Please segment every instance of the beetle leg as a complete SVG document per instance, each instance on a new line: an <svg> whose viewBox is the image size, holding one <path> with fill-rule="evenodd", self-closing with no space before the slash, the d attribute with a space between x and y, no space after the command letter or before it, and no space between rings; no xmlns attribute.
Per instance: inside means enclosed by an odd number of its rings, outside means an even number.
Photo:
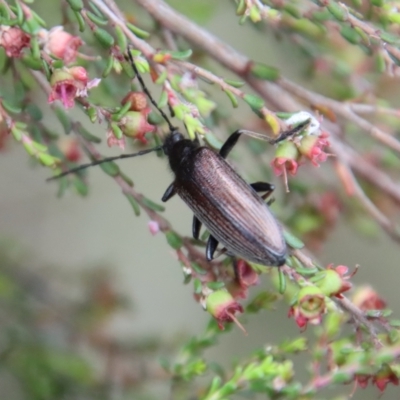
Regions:
<svg viewBox="0 0 400 400"><path fill-rule="evenodd" d="M266 182L256 182L249 185L257 192L267 192L261 196L264 200L268 198L272 193L274 191L275 187L274 185ZM274 200L275 199L271 199L266 203L269 205L271 205Z"/></svg>
<svg viewBox="0 0 400 400"><path fill-rule="evenodd" d="M164 202L168 201L174 194L175 196L176 191L175 189L174 182L170 184L162 197L161 201L162 200Z"/></svg>
<svg viewBox="0 0 400 400"><path fill-rule="evenodd" d="M202 225L201 221L195 216L193 216L192 230L192 234L194 238L194 239L198 239L199 237L200 230Z"/></svg>
<svg viewBox="0 0 400 400"><path fill-rule="evenodd" d="M232 149L236 144L242 132L241 130L235 130L237 131L233 132L225 142L221 148L219 152L222 158L226 158Z"/></svg>
<svg viewBox="0 0 400 400"><path fill-rule="evenodd" d="M206 250L206 257L207 261L211 261L213 259L214 253L219 243L217 239L216 239L211 235L210 235L207 243Z"/></svg>

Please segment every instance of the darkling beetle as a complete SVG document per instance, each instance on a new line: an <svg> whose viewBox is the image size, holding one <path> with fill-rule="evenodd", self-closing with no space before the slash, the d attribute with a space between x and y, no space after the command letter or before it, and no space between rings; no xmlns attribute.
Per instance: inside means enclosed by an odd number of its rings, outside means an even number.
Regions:
<svg viewBox="0 0 400 400"><path fill-rule="evenodd" d="M162 198L164 203L177 193L194 213L192 228L193 238L198 239L202 223L211 232L206 246L206 257L208 261L212 260L219 243L225 247L227 254L267 266L283 266L287 256L287 248L280 224L273 215L265 201L274 189L274 185L266 182L246 183L225 160L244 130L238 130L231 134L218 153L205 146L201 146L198 139L192 140L186 139L171 123L168 117L158 106L145 85L129 50L128 56L142 89L167 123L170 130L162 146L136 153L101 159L64 172L49 179L55 179L91 166L123 158L128 158L146 154L150 152L162 149L168 158L170 167L175 175L173 183L169 185ZM294 128L284 132L276 139L267 141L274 144L301 131L310 121L305 121ZM266 192L261 196L256 192Z"/></svg>

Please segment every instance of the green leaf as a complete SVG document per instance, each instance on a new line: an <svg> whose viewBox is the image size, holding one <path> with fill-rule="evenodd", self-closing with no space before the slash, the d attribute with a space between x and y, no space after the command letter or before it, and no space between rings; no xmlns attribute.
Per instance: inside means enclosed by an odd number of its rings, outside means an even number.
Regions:
<svg viewBox="0 0 400 400"><path fill-rule="evenodd" d="M279 69L260 63L253 63L250 69L250 73L254 76L258 78L270 81L275 81L279 78L280 74L280 73Z"/></svg>
<svg viewBox="0 0 400 400"><path fill-rule="evenodd" d="M16 104L16 103L3 99L1 102L1 103L4 108L8 113L17 114L21 113L22 110L21 107Z"/></svg>
<svg viewBox="0 0 400 400"><path fill-rule="evenodd" d="M118 24L115 28L115 31L117 39L117 43L122 53L125 53L127 48L127 40L126 36L119 25Z"/></svg>
<svg viewBox="0 0 400 400"><path fill-rule="evenodd" d="M73 10L78 12L82 10L83 8L83 1L81 0L67 0L68 3L72 9Z"/></svg>
<svg viewBox="0 0 400 400"><path fill-rule="evenodd" d="M125 195L131 205L134 212L136 216L139 216L140 214L140 207L138 203L134 197L130 194L129 193L125 193Z"/></svg>
<svg viewBox="0 0 400 400"><path fill-rule="evenodd" d="M228 84L233 87L238 88L239 88L245 85L245 82L241 81L237 81L229 79L224 79L224 82Z"/></svg>
<svg viewBox="0 0 400 400"><path fill-rule="evenodd" d="M86 11L86 14L89 19L94 23L97 25L104 26L105 26L108 24L108 20L104 18L102 18L98 16L90 11Z"/></svg>
<svg viewBox="0 0 400 400"><path fill-rule="evenodd" d="M173 59L179 60L183 60L188 58L192 55L193 51L190 49L188 49L184 51L173 51L169 52L169 53Z"/></svg>
<svg viewBox="0 0 400 400"><path fill-rule="evenodd" d="M225 94L227 95L231 102L233 107L236 108L238 107L238 101L235 95L230 91L226 89L225 91L224 89Z"/></svg>
<svg viewBox="0 0 400 400"><path fill-rule="evenodd" d="M99 165L102 170L108 175L112 177L115 177L119 175L120 170L118 166L115 162L111 161L110 162L106 162Z"/></svg>
<svg viewBox="0 0 400 400"><path fill-rule="evenodd" d="M285 230L284 229L283 234L284 238L287 244L293 248L296 249L300 249L304 247L304 243L299 239L289 232Z"/></svg>
<svg viewBox="0 0 400 400"><path fill-rule="evenodd" d="M82 16L80 12L74 11L74 15L78 23L79 29L80 32L84 32L86 26L85 21Z"/></svg>
<svg viewBox="0 0 400 400"><path fill-rule="evenodd" d="M264 101L260 97L253 95L249 94L245 94L243 98L244 101L253 109L258 110L264 107Z"/></svg>
<svg viewBox="0 0 400 400"><path fill-rule="evenodd" d="M66 113L61 107L55 106L54 109L54 111L57 117L64 129L65 134L69 134L70 133L72 129L72 125L69 117Z"/></svg>
<svg viewBox="0 0 400 400"><path fill-rule="evenodd" d="M77 132L86 140L95 143L101 143L102 140L99 138L93 135L86 129L81 125L78 125L76 128Z"/></svg>
<svg viewBox="0 0 400 400"><path fill-rule="evenodd" d="M171 230L169 231L167 231L165 235L168 243L172 248L176 250L182 247L183 243L183 242L181 238L178 234Z"/></svg>
<svg viewBox="0 0 400 400"><path fill-rule="evenodd" d="M95 27L94 31L93 29L93 34L99 42L100 44L106 48L107 48L111 47L114 43L114 39L112 35L105 30L101 28L97 27Z"/></svg>
<svg viewBox="0 0 400 400"><path fill-rule="evenodd" d="M145 197L143 197L142 201L144 206L154 211L161 212L165 211L165 207L156 203Z"/></svg>
<svg viewBox="0 0 400 400"><path fill-rule="evenodd" d="M134 25L128 22L126 22L126 25L130 31L136 35L138 37L142 39L145 39L149 37L150 35L150 33L146 31L141 29Z"/></svg>

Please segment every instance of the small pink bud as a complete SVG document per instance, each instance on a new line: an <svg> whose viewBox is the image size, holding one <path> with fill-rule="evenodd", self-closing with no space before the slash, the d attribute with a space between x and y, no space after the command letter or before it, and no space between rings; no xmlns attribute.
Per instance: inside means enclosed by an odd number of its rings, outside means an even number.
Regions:
<svg viewBox="0 0 400 400"><path fill-rule="evenodd" d="M160 230L160 227L157 221L152 220L148 222L148 227L150 232L153 236L157 234Z"/></svg>
<svg viewBox="0 0 400 400"><path fill-rule="evenodd" d="M10 26L0 25L0 46L4 48L7 56L14 58L18 58L22 56L22 51L25 47L29 47L30 41L30 36L19 28Z"/></svg>
<svg viewBox="0 0 400 400"><path fill-rule="evenodd" d="M88 81L88 76L87 72L85 68L81 66L75 66L70 68L69 67L68 71L76 81L80 81L81 82L85 85L87 85Z"/></svg>

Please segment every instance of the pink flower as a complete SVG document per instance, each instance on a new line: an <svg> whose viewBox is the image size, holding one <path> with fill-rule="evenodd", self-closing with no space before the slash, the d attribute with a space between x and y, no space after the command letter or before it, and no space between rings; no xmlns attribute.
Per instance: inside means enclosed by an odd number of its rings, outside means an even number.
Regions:
<svg viewBox="0 0 400 400"><path fill-rule="evenodd" d="M77 55L78 49L83 43L80 37L76 36L64 31L62 27L56 27L47 32L47 34L45 47L45 51L54 56L63 60L65 64L69 64L75 61Z"/></svg>
<svg viewBox="0 0 400 400"><path fill-rule="evenodd" d="M65 108L73 108L75 98L80 97L87 97L87 90L92 88L98 85L99 81L97 78L89 82L87 72L83 67L77 66L66 69L61 69L55 70L51 78L50 82L52 90L48 98L48 102L51 103L57 100L61 101Z"/></svg>
<svg viewBox="0 0 400 400"><path fill-rule="evenodd" d="M300 153L311 161L314 166L319 166L319 163L326 161L329 154L324 152L324 148L329 146L329 142L327 139L328 135L325 131L318 136L312 135L308 135L303 137L298 147Z"/></svg>
<svg viewBox="0 0 400 400"><path fill-rule="evenodd" d="M2 25L0 28L0 46L4 48L7 56L9 57L18 58L22 56L22 51L25 47L29 47L30 41L30 36L19 28L17 27L6 26Z"/></svg>
<svg viewBox="0 0 400 400"><path fill-rule="evenodd" d="M297 296L297 301L289 310L288 316L294 318L296 323L301 329L306 327L308 322L314 325L317 325L321 323L323 314L325 314L326 310L325 296L320 289L314 286L308 286L301 288Z"/></svg>
<svg viewBox="0 0 400 400"><path fill-rule="evenodd" d="M275 157L271 163L275 175L279 176L283 174L286 176L287 172L293 175L297 174L299 153L297 148L295 144L290 141L286 141L279 145L275 153Z"/></svg>

